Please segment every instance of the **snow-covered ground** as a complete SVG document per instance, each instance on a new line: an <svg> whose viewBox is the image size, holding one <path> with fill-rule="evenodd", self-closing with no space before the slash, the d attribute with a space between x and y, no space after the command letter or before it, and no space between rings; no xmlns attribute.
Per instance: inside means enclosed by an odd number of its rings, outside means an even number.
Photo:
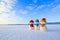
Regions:
<svg viewBox="0 0 60 40"><path fill-rule="evenodd" d="M45 32L41 32L37 30L29 30L29 25L0 25L0 40L60 40L60 24L48 24L50 25L46 25L47 29L47 31Z"/></svg>

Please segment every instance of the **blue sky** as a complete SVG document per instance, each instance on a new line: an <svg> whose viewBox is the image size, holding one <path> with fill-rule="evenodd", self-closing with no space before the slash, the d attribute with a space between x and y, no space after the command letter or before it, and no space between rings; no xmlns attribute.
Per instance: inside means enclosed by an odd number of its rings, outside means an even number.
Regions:
<svg viewBox="0 0 60 40"><path fill-rule="evenodd" d="M29 20L32 19L35 21L37 19L41 20L42 18L46 18L47 20L47 22L60 22L60 17L59 19L60 15L60 0L0 0L0 24L25 24L29 23Z"/></svg>

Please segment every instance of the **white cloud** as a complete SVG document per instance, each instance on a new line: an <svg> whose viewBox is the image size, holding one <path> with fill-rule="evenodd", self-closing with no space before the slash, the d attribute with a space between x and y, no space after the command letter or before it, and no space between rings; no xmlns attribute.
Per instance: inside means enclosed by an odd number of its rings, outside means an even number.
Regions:
<svg viewBox="0 0 60 40"><path fill-rule="evenodd" d="M26 6L26 9L31 10L39 10L45 7L47 5L43 5L35 6L37 5L33 6L32 5L31 3L29 6Z"/></svg>
<svg viewBox="0 0 60 40"><path fill-rule="evenodd" d="M0 12L8 12L10 10L4 5L7 5L2 2L0 2Z"/></svg>
<svg viewBox="0 0 60 40"><path fill-rule="evenodd" d="M55 6L60 3L60 0L54 0L52 3L48 4L48 7L54 6L55 4Z"/></svg>
<svg viewBox="0 0 60 40"><path fill-rule="evenodd" d="M45 7L45 5L41 5L37 7L36 10L43 9L41 8Z"/></svg>
<svg viewBox="0 0 60 40"><path fill-rule="evenodd" d="M36 7L34 6L33 8L33 4L28 4L30 5L26 6L26 9L31 10L32 10Z"/></svg>
<svg viewBox="0 0 60 40"><path fill-rule="evenodd" d="M34 3L37 3L38 0L33 0Z"/></svg>
<svg viewBox="0 0 60 40"><path fill-rule="evenodd" d="M34 7L30 6L25 7L29 10L33 10L33 8Z"/></svg>
<svg viewBox="0 0 60 40"><path fill-rule="evenodd" d="M55 6L57 7L52 8L52 12L56 13L60 13L60 5Z"/></svg>
<svg viewBox="0 0 60 40"><path fill-rule="evenodd" d="M12 5L13 7L16 2L16 0L1 0L0 5L0 12L8 12L12 9Z"/></svg>
<svg viewBox="0 0 60 40"><path fill-rule="evenodd" d="M0 14L0 24L23 24L24 22L22 18L17 16L16 17L15 11L12 11L9 13ZM12 14L11 15L11 13L12 13Z"/></svg>
<svg viewBox="0 0 60 40"><path fill-rule="evenodd" d="M22 14L27 14L28 12L28 10L20 10L19 13Z"/></svg>
<svg viewBox="0 0 60 40"><path fill-rule="evenodd" d="M60 17L59 19L60 15L60 5L55 5L57 6L53 8L49 11L46 11L49 13L50 19L53 23L55 21L56 22L60 22Z"/></svg>
<svg viewBox="0 0 60 40"><path fill-rule="evenodd" d="M16 12L17 11L13 10L13 6L16 4L17 0L1 0L0 3L0 24L15 24L24 23L22 21L24 20L20 17L16 16ZM26 13L25 10L24 12Z"/></svg>

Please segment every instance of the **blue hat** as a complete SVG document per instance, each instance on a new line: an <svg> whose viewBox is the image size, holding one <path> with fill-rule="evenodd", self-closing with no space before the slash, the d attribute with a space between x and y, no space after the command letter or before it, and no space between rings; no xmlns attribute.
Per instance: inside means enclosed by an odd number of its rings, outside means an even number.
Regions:
<svg viewBox="0 0 60 40"><path fill-rule="evenodd" d="M35 22L39 22L39 20L37 18Z"/></svg>

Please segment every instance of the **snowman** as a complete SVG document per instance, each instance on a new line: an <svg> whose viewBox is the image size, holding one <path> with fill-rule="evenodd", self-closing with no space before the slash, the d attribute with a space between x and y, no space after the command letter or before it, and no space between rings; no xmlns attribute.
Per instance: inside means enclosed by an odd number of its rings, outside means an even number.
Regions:
<svg viewBox="0 0 60 40"><path fill-rule="evenodd" d="M43 18L40 23L40 31L46 31L47 30L46 25L46 20L47 19Z"/></svg>
<svg viewBox="0 0 60 40"><path fill-rule="evenodd" d="M41 29L39 27L39 20L37 18L35 21L35 29L37 30Z"/></svg>
<svg viewBox="0 0 60 40"><path fill-rule="evenodd" d="M31 20L30 21L29 27L30 26L29 28L32 30L34 30L34 22L35 21Z"/></svg>

